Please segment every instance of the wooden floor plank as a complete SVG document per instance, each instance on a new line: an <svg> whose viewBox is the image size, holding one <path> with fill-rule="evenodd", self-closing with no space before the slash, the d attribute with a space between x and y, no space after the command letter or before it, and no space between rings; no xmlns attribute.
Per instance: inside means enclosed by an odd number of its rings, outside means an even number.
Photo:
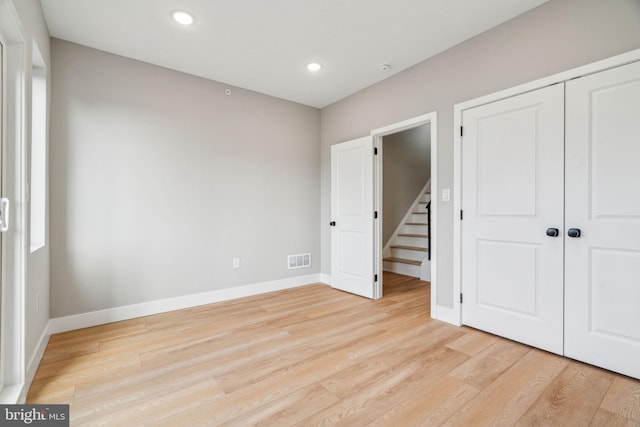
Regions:
<svg viewBox="0 0 640 427"><path fill-rule="evenodd" d="M400 426L423 426L427 427L439 425L459 409L478 393L478 389L450 376L443 376L425 388L420 390L408 399L393 408L369 424L370 427L383 427L395 425Z"/></svg>
<svg viewBox="0 0 640 427"><path fill-rule="evenodd" d="M602 409L599 409L596 413L589 425L591 427L640 427L640 422L618 415Z"/></svg>
<svg viewBox="0 0 640 427"><path fill-rule="evenodd" d="M531 350L519 361L477 395L466 405L445 422L442 426L469 426L473 425L492 426L510 426L515 424L532 404L568 363L566 359L537 350Z"/></svg>
<svg viewBox="0 0 640 427"><path fill-rule="evenodd" d="M569 365L560 373L531 407L527 411L519 421L517 425L521 426L542 425L588 425L596 413L600 404L613 380L613 375L601 369L578 363L574 363Z"/></svg>
<svg viewBox="0 0 640 427"><path fill-rule="evenodd" d="M267 425L270 426L285 425L292 425L299 422L311 413L316 413L336 403L340 399L328 391L320 385L313 384L288 395L272 403L261 406L221 425L224 426L235 426L239 427ZM306 402L302 406L300 402Z"/></svg>
<svg viewBox="0 0 640 427"><path fill-rule="evenodd" d="M450 374L451 375L479 389L485 388L497 378L506 370L523 357L529 350L528 348L512 341L504 339L499 339L465 363L453 370Z"/></svg>
<svg viewBox="0 0 640 427"><path fill-rule="evenodd" d="M614 380L605 397L601 405L601 408L636 422L640 423L640 381L634 380L627 377L617 376Z"/></svg>
<svg viewBox="0 0 640 427"><path fill-rule="evenodd" d="M491 345L499 339L497 336L484 332L476 330L470 330L461 337L453 342L447 344L448 347L468 355L470 356L474 356Z"/></svg>
<svg viewBox="0 0 640 427"><path fill-rule="evenodd" d="M72 426L178 426L255 425L300 426L337 424L350 426L515 425L541 424L637 426L640 422L640 381L591 367L466 327L457 327L429 318L430 284L411 277L384 272L384 298L373 301L317 284L119 322L52 336L27 396L28 403L70 403Z"/></svg>

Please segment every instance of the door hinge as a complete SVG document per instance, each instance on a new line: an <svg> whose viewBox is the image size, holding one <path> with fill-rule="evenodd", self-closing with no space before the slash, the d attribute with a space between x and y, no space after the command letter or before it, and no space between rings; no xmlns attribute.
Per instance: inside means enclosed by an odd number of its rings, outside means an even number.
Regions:
<svg viewBox="0 0 640 427"><path fill-rule="evenodd" d="M463 210L460 210L460 220L463 220Z"/></svg>
<svg viewBox="0 0 640 427"><path fill-rule="evenodd" d="M374 155L378 155L378 148L376 147L374 147Z"/></svg>
<svg viewBox="0 0 640 427"><path fill-rule="evenodd" d="M374 282L377 282L378 280L378 276L376 273L374 276Z"/></svg>
<svg viewBox="0 0 640 427"><path fill-rule="evenodd" d="M463 302L463 295L464 294L460 293L459 298L461 305Z"/></svg>
<svg viewBox="0 0 640 427"><path fill-rule="evenodd" d="M377 219L378 217L378 211L374 211L374 219Z"/></svg>
<svg viewBox="0 0 640 427"><path fill-rule="evenodd" d="M460 135L462 138L463 134L463 126L460 126Z"/></svg>

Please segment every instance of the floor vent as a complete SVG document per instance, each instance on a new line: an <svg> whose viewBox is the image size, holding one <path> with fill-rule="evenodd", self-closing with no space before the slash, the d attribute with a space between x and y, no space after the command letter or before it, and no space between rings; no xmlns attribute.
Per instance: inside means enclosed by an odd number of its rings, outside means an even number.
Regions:
<svg viewBox="0 0 640 427"><path fill-rule="evenodd" d="M288 269L306 268L311 266L311 254L300 254L296 255L288 255Z"/></svg>

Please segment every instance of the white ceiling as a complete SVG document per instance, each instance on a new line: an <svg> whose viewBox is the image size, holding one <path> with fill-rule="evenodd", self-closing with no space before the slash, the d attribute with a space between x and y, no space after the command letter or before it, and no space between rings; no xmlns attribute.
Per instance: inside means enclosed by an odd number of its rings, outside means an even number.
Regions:
<svg viewBox="0 0 640 427"><path fill-rule="evenodd" d="M323 107L384 79L541 4L548 0L208 0L41 0L51 36L123 56L316 107ZM186 28L173 21L170 16L174 10L186 10L195 17L195 24ZM313 75L304 66L311 61L321 62L325 67ZM377 67L385 62L391 65L391 71L380 72Z"/></svg>

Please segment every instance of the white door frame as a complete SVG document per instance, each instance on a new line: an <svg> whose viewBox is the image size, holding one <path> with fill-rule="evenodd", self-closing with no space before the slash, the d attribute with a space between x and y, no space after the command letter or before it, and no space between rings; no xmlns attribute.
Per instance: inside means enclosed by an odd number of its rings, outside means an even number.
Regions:
<svg viewBox="0 0 640 427"><path fill-rule="evenodd" d="M640 61L640 48L632 51L553 75L491 94L454 105L454 131L453 152L454 156L453 198L453 307L449 309L440 308L440 312L447 311L446 316L437 318L456 325L462 325L462 311L459 297L462 291L461 286L461 252L462 248L461 223L460 217L462 189L461 183L462 161L462 114L464 110L542 88L551 85L567 81L572 79L630 63Z"/></svg>
<svg viewBox="0 0 640 427"><path fill-rule="evenodd" d="M11 200L11 217L9 230L2 235L3 252L2 277L3 283L1 337L2 365L0 371L0 381L4 387L0 393L0 403L17 403L23 391L26 370L25 349L26 322L25 315L25 290L26 232L25 228L26 212L24 205L25 196L26 144L25 78L26 74L25 59L25 43L19 18L13 4L7 0L0 0L0 34L4 47L4 72L5 102L3 112L5 123L1 137L3 146L3 183L2 194Z"/></svg>
<svg viewBox="0 0 640 427"><path fill-rule="evenodd" d="M374 285L374 298L381 298L383 286L382 279L382 254L383 250L382 233L383 172L382 163L382 143L383 137L430 123L431 179L432 194L437 194L437 111L385 126L371 131L374 146L380 154L374 157L374 208L378 213L378 219L374 224L374 270L379 279ZM431 227L431 245L429 249L431 254L431 317L437 318L436 314L437 258L437 251L431 248L437 248L437 227ZM432 197L431 213L432 223L437 225L437 198Z"/></svg>

